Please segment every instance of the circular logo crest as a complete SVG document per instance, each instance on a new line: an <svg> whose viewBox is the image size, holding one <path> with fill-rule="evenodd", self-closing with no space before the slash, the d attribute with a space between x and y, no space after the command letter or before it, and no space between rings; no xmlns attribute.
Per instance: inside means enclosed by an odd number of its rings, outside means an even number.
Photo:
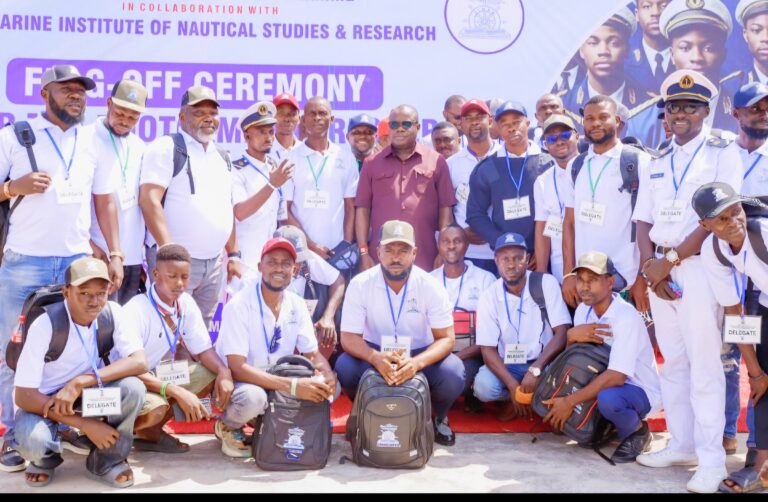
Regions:
<svg viewBox="0 0 768 502"><path fill-rule="evenodd" d="M679 83L680 87L683 89L689 89L693 87L694 83L693 78L689 75L684 75L681 79Z"/></svg>
<svg viewBox="0 0 768 502"><path fill-rule="evenodd" d="M686 6L690 9L700 9L704 7L704 0L686 0Z"/></svg>
<svg viewBox="0 0 768 502"><path fill-rule="evenodd" d="M447 28L454 40L465 49L478 54L493 54L501 52L513 45L520 35L524 25L524 10L521 0L446 0L444 15Z"/></svg>
<svg viewBox="0 0 768 502"><path fill-rule="evenodd" d="M259 114L263 116L268 114L268 108L266 104L261 104L257 110Z"/></svg>

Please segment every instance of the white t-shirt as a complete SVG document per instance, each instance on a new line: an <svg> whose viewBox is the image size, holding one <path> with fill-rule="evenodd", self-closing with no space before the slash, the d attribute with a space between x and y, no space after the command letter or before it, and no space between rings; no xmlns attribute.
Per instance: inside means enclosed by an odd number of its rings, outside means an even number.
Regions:
<svg viewBox="0 0 768 502"><path fill-rule="evenodd" d="M755 251L748 236L739 252L734 254L726 240L718 240L719 247L724 257L737 271L737 281L740 287L743 283L741 274L746 273L760 292L759 303L768 308L768 265L762 262ZM713 292L719 304L725 307L736 305L740 303L741 288L737 293L734 281L733 268L723 266L715 254L712 241L714 235L709 235L702 245L701 254L705 271ZM762 239L768 238L768 222L760 220Z"/></svg>
<svg viewBox="0 0 768 502"><path fill-rule="evenodd" d="M130 133L124 137L114 136L114 145L109 131L104 124L104 118L100 117L92 124L86 127L93 129L95 155L99 165L114 172L117 181L116 190L113 195L117 210L119 231L121 249L125 255L124 266L141 265L144 259L145 224L140 206L138 205L141 168L141 161L146 145L137 135ZM92 203L90 236L93 241L105 252L109 251L106 241L96 219L95 208ZM115 151L115 147L119 153L119 157Z"/></svg>
<svg viewBox="0 0 768 502"><path fill-rule="evenodd" d="M465 271L460 278L448 278L444 276L444 266L439 267L429 274L444 286L449 296L449 302L454 308L460 308L472 312L476 312L479 300L483 293L490 288L496 279L493 274L475 266L471 261L465 261Z"/></svg>
<svg viewBox="0 0 768 502"><path fill-rule="evenodd" d="M653 225L650 231L651 241L657 245L672 247L679 245L694 230L699 226L699 219L692 207L691 202L694 193L701 186L707 183L718 181L730 184L738 194L740 190L744 171L740 168L741 160L734 142L723 149L705 143L691 163L684 180L680 181L682 175L698 147L709 138L706 127L697 137L682 146L673 141L672 151L657 159L652 160L646 172L640 172L640 183L637 202L632 220L646 222ZM674 155L675 179L679 186L676 199L682 202L684 209L682 221L670 222L657 221L659 210L676 198L672 175L671 162Z"/></svg>
<svg viewBox="0 0 768 502"><path fill-rule="evenodd" d="M188 162L177 176L173 177L173 163L174 145L171 137L165 136L158 138L147 147L142 163L141 184L154 184L167 188L164 212L168 228L172 241L185 247L193 258L206 260L217 257L222 251L232 231L234 218L232 200L232 173L212 141L204 151L202 144L183 131L180 131L186 143ZM194 182L195 194L191 194L188 170L190 166ZM149 234L150 244L155 243Z"/></svg>
<svg viewBox="0 0 768 502"><path fill-rule="evenodd" d="M605 343L611 347L608 369L622 373L627 377L626 383L637 386L643 389L651 405L651 409L647 416L651 416L659 411L662 405L661 398L660 383L654 353L644 321L635 308L620 298L618 294L614 293L612 302L602 317L598 318L594 310L582 303L577 307L574 317L574 326L590 323L608 324L612 333L611 337L604 337Z"/></svg>
<svg viewBox="0 0 768 502"><path fill-rule="evenodd" d="M631 197L629 192L619 190L623 183L620 168L620 158L623 144L619 143L605 154L596 155L591 145L576 180L572 196L566 200L566 207L574 208L575 254L576 258L589 251L600 251L610 256L619 272L631 286L638 273L639 267L639 250L636 242L631 241L632 216ZM591 184L595 184L594 203L604 205L604 217L602 226L582 221L579 216L582 206L590 206L592 199ZM637 167L641 186L644 181L643 174L647 172L650 157L644 153L639 153ZM573 160L570 161L566 170L570 174Z"/></svg>
<svg viewBox="0 0 768 502"><path fill-rule="evenodd" d="M93 373L91 364L94 352L96 322L90 327L75 325L70 318L70 327L66 346L58 359L47 364L44 360L52 335L52 325L48 315L42 314L30 326L26 341L18 360L14 383L18 387L38 389L41 393L49 395L64 387L69 381L80 375ZM126 314L117 303L109 302L114 320L114 330L113 334L114 346L109 356L110 363L144 349L131 317ZM97 363L97 368L103 368L103 362L100 358ZM86 348L81 343L77 333L78 328Z"/></svg>
<svg viewBox="0 0 768 502"><path fill-rule="evenodd" d="M236 233L239 248L242 254L242 261L253 270L257 268L264 245L273 235L277 227L277 221L281 194L281 190L285 196L287 185L284 185L280 191L273 191L265 203L253 214L242 221L236 219ZM234 205L241 203L256 194L268 183L270 170L268 165L244 153L242 160L247 164L240 168L235 167L233 171L233 183L232 196Z"/></svg>
<svg viewBox="0 0 768 502"><path fill-rule="evenodd" d="M411 336L411 350L417 350L430 345L435 341L431 329L442 329L453 325L452 308L445 288L426 272L414 265L407 282L407 292L404 285L397 295L390 289L384 279L380 264L352 278L348 287L342 314L341 331L362 335L365 341L381 346L381 336L395 336L395 326L393 315L396 319L402 302L404 303L397 326L397 336ZM395 314L389 308L388 293Z"/></svg>
<svg viewBox="0 0 768 502"><path fill-rule="evenodd" d="M216 344L217 354L226 362L229 355L244 356L248 365L257 368L265 369L275 364L281 356L294 354L295 349L304 354L318 351L318 347L314 328L304 300L290 291L284 291L282 304L277 321L262 297L260 306L257 291L261 284L257 283L238 292L224 307L221 326ZM276 334L276 326L280 329L280 345L271 355L268 351L269 345ZM263 310L263 318L259 312Z"/></svg>
<svg viewBox="0 0 768 502"><path fill-rule="evenodd" d="M134 296L123 308L125 314L134 320L146 354L149 369L154 370L160 362L170 358L170 346L173 341L175 334L162 319L152 304L147 294ZM172 321L179 327L179 346L182 340L191 355L196 356L212 347L210 336L199 308L191 295L184 293L179 297L178 303L179 309L174 309L160 302L153 290L153 298L158 302L158 306L167 312L171 312ZM179 312L181 316L181 324L179 325Z"/></svg>
<svg viewBox="0 0 768 502"><path fill-rule="evenodd" d="M278 163L278 164L288 156L290 152L303 143L294 137L294 143L292 147L287 149L275 138L270 154Z"/></svg>
<svg viewBox="0 0 768 502"><path fill-rule="evenodd" d="M306 262L311 280L316 283L328 286L332 285L336 281L340 275L339 271L311 250L308 250L309 256ZM306 279L300 274L293 278L289 286L288 290L292 291L303 299L306 283Z"/></svg>
<svg viewBox="0 0 768 502"><path fill-rule="evenodd" d="M741 194L745 196L761 196L768 195L768 141L751 153L735 144L742 161L743 171L746 178L743 179Z"/></svg>
<svg viewBox="0 0 768 502"><path fill-rule="evenodd" d="M290 152L289 158L295 165L292 189L286 192L286 199L293 202L291 210L311 240L332 249L343 240L344 199L353 199L356 195L359 173L356 158L351 154L330 141L325 155L309 148L304 142ZM306 198L317 191L323 195L327 208L305 208Z"/></svg>
<svg viewBox="0 0 768 502"><path fill-rule="evenodd" d="M468 227L466 220L467 203L470 191L469 184L469 179L471 174L478 163L485 158L494 154L499 149L500 143L492 142L491 146L486 154L483 158L478 159L466 146L446 161L448 166L453 187L457 202L453 209L456 222L464 228ZM469 258L480 259L493 259L494 255L488 243L482 245L470 244L465 256Z"/></svg>
<svg viewBox="0 0 768 502"><path fill-rule="evenodd" d="M561 228L565 212L565 202L573 197L573 184L569 168L564 169L554 165L548 169L534 181L535 221L541 221L545 222L550 218L558 218L561 222ZM552 274L562 284L563 276L562 232L556 237L550 237L550 257Z"/></svg>
<svg viewBox="0 0 768 502"><path fill-rule="evenodd" d="M533 360L539 357L543 349L554 337L552 327L571 324L571 319L566 305L562 298L560 286L556 279L550 274L545 274L542 281L542 288L550 325L544 325L539 307L530 295L529 281L531 272L526 274L526 283L522 298L522 312L519 314L520 298L506 291L503 278L496 280L488 291L483 294L478 305L477 321L476 344L480 346L497 347L498 352L503 360L506 352L505 347L511 344L526 344L526 360ZM507 306L509 310L509 317L507 313Z"/></svg>
<svg viewBox="0 0 768 502"><path fill-rule="evenodd" d="M82 253L89 255L92 251L90 246L91 208L92 194L110 194L116 189L116 182L112 170L105 166L99 166L94 151L93 129L76 125L64 131L41 116L28 121L36 139L33 149L38 169L49 174L53 183L45 193L25 196L11 216L9 231L4 250L10 250L27 256L54 256L67 257ZM0 128L0 179L4 180L9 177L14 181L32 172L27 151L18 141L12 127ZM69 177L70 188L66 186L66 165L72 159ZM68 192L80 194L76 197L65 197L60 203L58 195ZM63 159L57 154L56 147L60 151ZM11 201L11 206L16 200L15 196Z"/></svg>

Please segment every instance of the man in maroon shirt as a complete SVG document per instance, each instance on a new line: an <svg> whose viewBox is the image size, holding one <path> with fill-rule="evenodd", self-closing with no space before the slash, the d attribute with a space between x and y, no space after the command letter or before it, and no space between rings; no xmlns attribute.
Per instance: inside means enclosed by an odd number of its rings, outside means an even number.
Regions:
<svg viewBox="0 0 768 502"><path fill-rule="evenodd" d="M355 231L361 254L361 271L375 266L376 257L368 253L370 235L370 248L375 249L378 244L378 230L385 221L400 220L408 222L414 227L418 252L415 264L425 270L432 270L437 253L435 232L453 221L452 207L456 202L446 161L436 152L417 143L420 127L418 113L412 106L400 105L391 111L389 117L391 144L374 158L364 162L359 181L355 202L356 209Z"/></svg>

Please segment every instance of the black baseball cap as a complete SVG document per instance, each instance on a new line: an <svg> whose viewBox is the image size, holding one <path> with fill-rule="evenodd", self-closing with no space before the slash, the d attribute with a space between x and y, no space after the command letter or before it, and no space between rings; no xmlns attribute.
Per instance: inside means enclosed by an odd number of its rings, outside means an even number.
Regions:
<svg viewBox="0 0 768 502"><path fill-rule="evenodd" d="M721 182L713 182L701 186L693 195L692 205L700 219L711 219L717 217L724 211L735 204L742 203L760 207L766 207L762 202L754 198L744 197L736 193L734 189L728 184Z"/></svg>

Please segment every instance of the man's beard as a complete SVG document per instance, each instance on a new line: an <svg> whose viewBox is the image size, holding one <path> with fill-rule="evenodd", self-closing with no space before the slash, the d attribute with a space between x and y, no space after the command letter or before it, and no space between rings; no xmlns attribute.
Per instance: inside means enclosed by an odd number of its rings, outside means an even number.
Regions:
<svg viewBox="0 0 768 502"><path fill-rule="evenodd" d="M384 276L388 279L392 281L401 281L408 277L412 267L412 265L404 270L401 274L396 275L391 273L383 266L382 269Z"/></svg>
<svg viewBox="0 0 768 502"><path fill-rule="evenodd" d="M74 117L70 114L64 108L60 108L57 104L53 99L52 95L49 94L48 105L50 110L59 120L68 125L75 125L83 122L85 107L82 108L80 115Z"/></svg>
<svg viewBox="0 0 768 502"><path fill-rule="evenodd" d="M123 134L118 133L109 123L108 119L105 118L104 123L106 127L114 136L119 137L126 137L130 134L130 130Z"/></svg>
<svg viewBox="0 0 768 502"><path fill-rule="evenodd" d="M262 282L268 290L279 293L283 291L287 288L289 284L285 284L284 286L280 287L274 286L263 277Z"/></svg>
<svg viewBox="0 0 768 502"><path fill-rule="evenodd" d="M590 136L588 136L589 141L594 144L598 145L603 144L613 139L616 135L616 131L615 129L610 131L606 131L604 135L601 139L597 140L594 139Z"/></svg>
<svg viewBox="0 0 768 502"><path fill-rule="evenodd" d="M756 128L749 127L745 126L741 126L742 131L751 139L763 140L768 138L768 129Z"/></svg>
<svg viewBox="0 0 768 502"><path fill-rule="evenodd" d="M505 284L509 287L513 287L519 285L526 275L524 274L519 277L515 279L509 279L511 280L504 279Z"/></svg>

